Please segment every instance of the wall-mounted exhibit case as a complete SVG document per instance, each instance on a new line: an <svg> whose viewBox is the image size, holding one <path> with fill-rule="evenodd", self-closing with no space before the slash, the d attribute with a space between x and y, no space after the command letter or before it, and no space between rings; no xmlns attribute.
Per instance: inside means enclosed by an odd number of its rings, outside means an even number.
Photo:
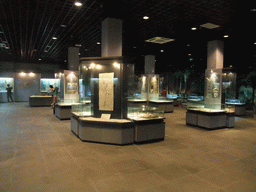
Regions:
<svg viewBox="0 0 256 192"><path fill-rule="evenodd" d="M0 79L0 92L7 92L6 88L7 86L8 83L13 89L12 90L13 93L14 89L14 78L10 78L2 77Z"/></svg>
<svg viewBox="0 0 256 192"><path fill-rule="evenodd" d="M117 144L121 145L148 140L163 139L165 127L163 121L163 117L158 113L148 110L146 112L139 108L128 108L128 97L133 94L134 84L133 85L134 73L134 65L124 63L122 57L103 57L101 58L80 58L80 66L79 68L80 74L81 90L80 97L81 105L73 106L72 113L71 131L79 138L83 141L91 141L96 142ZM135 135L141 135L137 132L143 132L148 135L146 138L135 141ZM146 129L150 127L151 124L156 130L161 129L163 134L156 134L151 131ZM82 104L83 100L89 103ZM135 112L137 117L140 116L140 118L135 118Z"/></svg>
<svg viewBox="0 0 256 192"><path fill-rule="evenodd" d="M53 87L54 90L57 86L59 88L59 92L61 90L60 85L60 79L46 78L41 78L40 81L40 91L44 93L47 92L48 92L49 86L52 85Z"/></svg>

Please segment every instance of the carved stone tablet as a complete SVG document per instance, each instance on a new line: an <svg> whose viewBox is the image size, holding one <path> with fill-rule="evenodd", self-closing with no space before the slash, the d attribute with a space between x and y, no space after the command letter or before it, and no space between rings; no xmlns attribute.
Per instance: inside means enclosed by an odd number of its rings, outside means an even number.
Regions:
<svg viewBox="0 0 256 192"><path fill-rule="evenodd" d="M114 109L114 74L113 72L111 73L100 73L99 76L99 110L106 111L113 111Z"/></svg>

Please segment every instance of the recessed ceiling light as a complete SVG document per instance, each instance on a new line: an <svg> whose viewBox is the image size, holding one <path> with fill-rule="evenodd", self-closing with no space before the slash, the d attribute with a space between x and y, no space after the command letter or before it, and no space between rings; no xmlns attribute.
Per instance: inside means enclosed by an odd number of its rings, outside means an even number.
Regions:
<svg viewBox="0 0 256 192"><path fill-rule="evenodd" d="M164 52L164 50L161 50L161 52Z"/></svg>
<svg viewBox="0 0 256 192"><path fill-rule="evenodd" d="M255 12L256 10L256 9L252 9L249 11Z"/></svg>
<svg viewBox="0 0 256 192"><path fill-rule="evenodd" d="M194 27L192 28L190 29L192 30L196 30L198 28Z"/></svg>
<svg viewBox="0 0 256 192"><path fill-rule="evenodd" d="M41 61L41 58L39 58L39 61Z"/></svg>
<svg viewBox="0 0 256 192"><path fill-rule="evenodd" d="M97 42L98 45L102 43L98 42Z"/></svg>
<svg viewBox="0 0 256 192"><path fill-rule="evenodd" d="M147 42L149 42L153 43L162 44L173 41L175 41L175 39L173 39L162 37L156 37L149 39L144 41Z"/></svg>
<svg viewBox="0 0 256 192"><path fill-rule="evenodd" d="M74 3L76 4L75 5L79 7L82 6L82 3L78 1Z"/></svg>
<svg viewBox="0 0 256 192"><path fill-rule="evenodd" d="M143 19L146 20L150 18L148 16L144 16Z"/></svg>
<svg viewBox="0 0 256 192"><path fill-rule="evenodd" d="M210 23L206 23L199 26L206 28L211 29L212 29L220 27L221 26Z"/></svg>
<svg viewBox="0 0 256 192"><path fill-rule="evenodd" d="M256 42L254 43L255 45L256 43Z"/></svg>
<svg viewBox="0 0 256 192"><path fill-rule="evenodd" d="M56 37L52 37L53 40L56 40L58 38Z"/></svg>
<svg viewBox="0 0 256 192"><path fill-rule="evenodd" d="M83 45L79 44L75 44L76 47L81 47Z"/></svg>
<svg viewBox="0 0 256 192"><path fill-rule="evenodd" d="M48 52L48 50L44 50L44 52Z"/></svg>
<svg viewBox="0 0 256 192"><path fill-rule="evenodd" d="M62 25L60 26L64 28L68 26L62 24Z"/></svg>
<svg viewBox="0 0 256 192"><path fill-rule="evenodd" d="M224 35L224 38L228 38L229 36L228 35Z"/></svg>
<svg viewBox="0 0 256 192"><path fill-rule="evenodd" d="M187 54L190 56L191 56L191 54Z"/></svg>

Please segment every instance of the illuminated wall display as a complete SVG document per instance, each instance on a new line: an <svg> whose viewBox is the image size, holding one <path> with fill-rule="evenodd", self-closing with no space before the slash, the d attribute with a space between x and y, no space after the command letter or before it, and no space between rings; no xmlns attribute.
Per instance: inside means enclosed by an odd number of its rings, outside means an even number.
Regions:
<svg viewBox="0 0 256 192"><path fill-rule="evenodd" d="M40 91L43 92L48 92L49 87L51 84L54 88L57 87L59 88L59 92L60 90L60 79L52 79L42 78L44 79L40 79Z"/></svg>
<svg viewBox="0 0 256 192"><path fill-rule="evenodd" d="M12 90L13 92L14 89L14 79L12 78L0 78L0 92L7 92L6 89L8 83L13 89Z"/></svg>

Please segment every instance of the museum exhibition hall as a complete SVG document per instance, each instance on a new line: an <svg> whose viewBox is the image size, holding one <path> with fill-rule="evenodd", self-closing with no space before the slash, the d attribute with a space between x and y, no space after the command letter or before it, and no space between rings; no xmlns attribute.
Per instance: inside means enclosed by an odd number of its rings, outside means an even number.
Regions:
<svg viewBox="0 0 256 192"><path fill-rule="evenodd" d="M0 86L0 192L56 191L67 192L198 192L256 192L256 101L255 97L256 81L256 29L252 23L256 17L256 3L252 2L242 4L234 0L191 1L177 0L55 0L1 0L0 5Z"/></svg>

